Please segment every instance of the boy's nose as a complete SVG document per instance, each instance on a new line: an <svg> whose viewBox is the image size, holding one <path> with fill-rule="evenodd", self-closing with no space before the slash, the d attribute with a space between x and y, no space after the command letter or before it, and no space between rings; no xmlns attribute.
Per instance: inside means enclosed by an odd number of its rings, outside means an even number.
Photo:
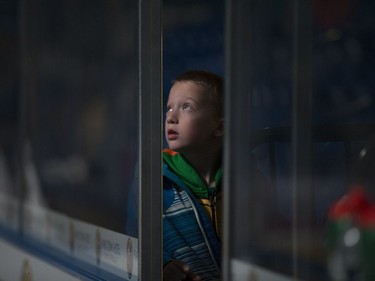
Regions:
<svg viewBox="0 0 375 281"><path fill-rule="evenodd" d="M178 123L178 116L177 118L176 113L173 112L175 111L171 111L167 113L167 115L166 120L168 124L174 124Z"/></svg>

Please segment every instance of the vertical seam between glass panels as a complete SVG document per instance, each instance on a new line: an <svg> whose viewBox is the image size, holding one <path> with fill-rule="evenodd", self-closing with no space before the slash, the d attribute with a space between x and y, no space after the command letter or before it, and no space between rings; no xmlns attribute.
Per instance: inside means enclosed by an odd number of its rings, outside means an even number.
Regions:
<svg viewBox="0 0 375 281"><path fill-rule="evenodd" d="M231 25L232 17L232 1L226 0L225 11L225 32L224 36L225 40L224 48L225 62L225 107L224 146L223 162L224 164L223 190L225 195L223 202L223 230L222 259L222 277L224 281L229 279L231 267L230 266L230 243L231 239L230 230L231 226L230 221L230 202L229 198L230 194L229 189L229 178L231 157L230 152L230 120L231 122L230 113L230 101L228 98L230 90L230 71L232 70L230 67L231 41L232 35L231 31L232 23Z"/></svg>
<svg viewBox="0 0 375 281"><path fill-rule="evenodd" d="M244 0L234 1L226 0L226 7L225 30L225 123L224 146L224 183L223 234L223 247L222 262L223 280L231 280L231 266L232 248L235 243L233 235L234 231L233 227L235 217L233 211L235 197L233 196L235 192L239 192L238 186L238 170L241 165L240 161L242 152L241 149L242 145L249 146L251 137L249 130L244 132L242 128L249 128L250 121L250 117L247 106L251 93L251 87L252 83L251 78L251 27L251 17L253 0Z"/></svg>
<svg viewBox="0 0 375 281"><path fill-rule="evenodd" d="M292 136L292 157L293 161L292 176L292 194L293 226L292 230L293 252L293 277L298 278L298 248L300 247L298 229L302 222L310 228L312 215L313 215L311 177L311 155L312 119L311 115L312 97L312 81L311 77L312 65L312 19L311 21L312 5L311 0L305 1L293 0L294 13L293 34L293 74L292 81L293 85L292 96L293 103ZM312 241L313 237L308 237L307 241ZM305 235L312 232L305 230Z"/></svg>
<svg viewBox="0 0 375 281"><path fill-rule="evenodd" d="M161 114L162 110L162 90L161 21L161 0L138 0L139 10L138 29L139 27L139 52L138 56L139 62L139 121L140 125L139 136L140 177L139 188L139 264L140 280L146 281L151 280L162 280L162 192L161 159L162 137L161 131L162 118Z"/></svg>

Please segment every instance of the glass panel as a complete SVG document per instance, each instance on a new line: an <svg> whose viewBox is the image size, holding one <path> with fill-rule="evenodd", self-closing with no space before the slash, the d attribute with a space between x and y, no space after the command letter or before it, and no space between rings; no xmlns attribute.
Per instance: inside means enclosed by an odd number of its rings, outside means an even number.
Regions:
<svg viewBox="0 0 375 281"><path fill-rule="evenodd" d="M370 40L373 36L374 29L370 19L373 2L365 1L325 1L314 0L310 3L298 1L255 1L228 4L229 27L226 36L228 51L227 82L227 101L230 124L227 147L226 189L232 197L227 201L226 222L228 243L224 255L224 263L229 262L227 276L231 280L259 279L266 280L361 280L373 280L375 273L370 265L373 260L372 250L374 229L372 188L373 184L373 143L369 143L375 132L373 98L372 66L373 45ZM337 199L348 198L351 205L337 205ZM352 218L344 221L342 215ZM367 151L365 155L363 148L367 144Z"/></svg>
<svg viewBox="0 0 375 281"><path fill-rule="evenodd" d="M231 194L227 212L228 218L226 227L229 240L225 254L229 252L230 260L223 262L230 264L230 271L226 277L232 276L233 280L245 280L249 273L242 275L237 262L255 265L276 273L291 275L293 271L292 248L292 237L291 233L293 216L292 201L292 149L290 142L291 109L292 71L292 34L291 1L244 1L240 4L230 3L232 14L227 14L230 26L226 33L227 46L230 50L227 69L227 118L231 120L226 134L227 140L227 167L225 171L227 177L226 192Z"/></svg>
<svg viewBox="0 0 375 281"><path fill-rule="evenodd" d="M320 252L318 262L325 268L327 275L326 279L335 280L374 280L375 271L372 267L374 240L367 237L373 237L374 231L373 224L374 220L370 210L374 203L372 194L374 179L372 175L374 166L373 144L371 140L375 133L375 123L373 70L372 63L375 49L369 38L374 38L375 30L372 21L373 1L330 1L328 6L322 1L314 0L312 4L313 28L313 115L314 124L319 127L326 142L322 142L314 148L313 178L314 182L315 222L315 228L325 232L316 247ZM348 209L345 215L353 220L343 223L343 213L338 213L339 206L336 202L346 196L352 200L354 194L363 200L354 210ZM360 194L362 187L365 194ZM365 207L364 201L369 202Z"/></svg>
<svg viewBox="0 0 375 281"><path fill-rule="evenodd" d="M21 230L6 237L26 250L36 250L40 257L81 277L111 280L136 280L141 277L147 280L161 275L161 265L157 261L161 255L161 186L160 158L161 142L161 18L160 1L111 1L1 1L0 47L3 66L0 96L1 105L0 122L0 225L8 227L22 221ZM19 206L10 199L17 195L24 201ZM8 217L9 206L14 207L17 217ZM142 272L138 272L138 260L142 260ZM138 205L143 212L137 217Z"/></svg>
<svg viewBox="0 0 375 281"><path fill-rule="evenodd" d="M27 154L27 162L30 166L30 178L26 178L26 199L28 203L41 205L73 218L119 232L124 232L126 220L126 198L134 175L138 154L138 122L137 1L40 1L27 2L23 34L25 42L23 57L26 61L24 70L26 83L27 111L27 138L24 143Z"/></svg>
<svg viewBox="0 0 375 281"><path fill-rule="evenodd" d="M20 114L20 101L18 93L19 89L20 74L18 54L19 50L18 25L18 5L17 1L3 1L0 5L0 59L1 63L0 72L0 167L0 226L4 226L15 230L18 229L18 210L18 198L20 195L20 167L19 154L17 148L19 136Z"/></svg>

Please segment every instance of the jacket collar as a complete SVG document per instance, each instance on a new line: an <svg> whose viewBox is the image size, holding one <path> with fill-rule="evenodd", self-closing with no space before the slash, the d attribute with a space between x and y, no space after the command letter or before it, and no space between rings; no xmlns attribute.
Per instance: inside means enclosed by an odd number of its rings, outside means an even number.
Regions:
<svg viewBox="0 0 375 281"><path fill-rule="evenodd" d="M177 174L177 177L170 178L177 183L175 178L179 177L189 189L193 192L196 197L201 198L208 198L208 187L201 177L191 165L187 161L182 154L176 152L166 148L163 152L163 159L173 173ZM220 168L215 175L215 184L219 189L222 176L222 169Z"/></svg>

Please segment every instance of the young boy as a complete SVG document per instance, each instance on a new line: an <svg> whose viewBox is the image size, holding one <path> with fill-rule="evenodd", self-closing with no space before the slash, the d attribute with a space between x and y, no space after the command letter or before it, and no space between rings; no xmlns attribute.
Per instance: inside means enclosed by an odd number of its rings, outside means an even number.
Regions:
<svg viewBox="0 0 375 281"><path fill-rule="evenodd" d="M220 252L221 244L220 240L221 218L221 183L222 171L221 167L223 138L223 80L217 75L203 71L188 71L174 80L170 91L166 110L165 135L169 148L163 151L163 255L164 261L163 280L167 281L192 280L220 280Z"/></svg>

